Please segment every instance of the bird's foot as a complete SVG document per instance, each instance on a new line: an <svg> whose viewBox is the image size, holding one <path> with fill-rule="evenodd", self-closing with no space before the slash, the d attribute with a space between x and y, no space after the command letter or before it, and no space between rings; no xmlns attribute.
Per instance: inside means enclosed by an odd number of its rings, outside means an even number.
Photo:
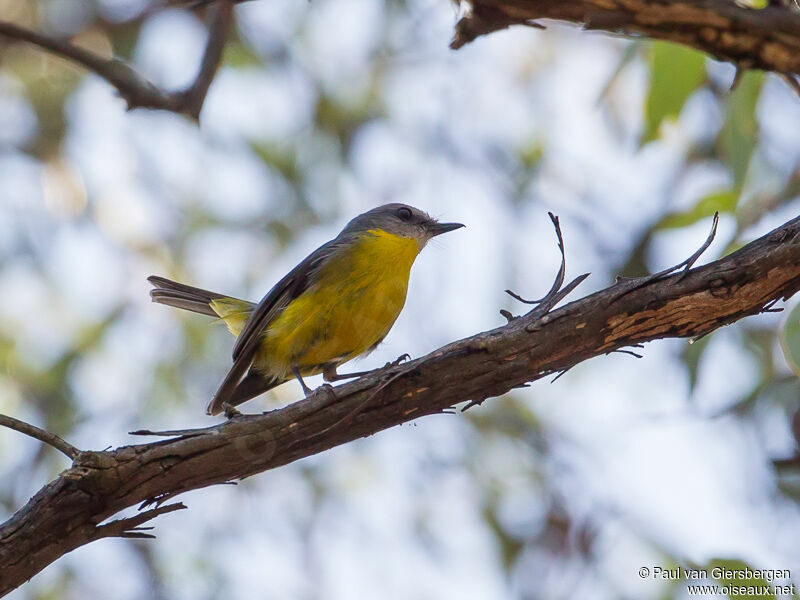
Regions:
<svg viewBox="0 0 800 600"><path fill-rule="evenodd" d="M232 405L228 403L224 403L222 406L225 416L229 420L233 420L237 418L241 418L245 415L237 409Z"/></svg>
<svg viewBox="0 0 800 600"><path fill-rule="evenodd" d="M315 396L320 393L325 393L330 401L334 401L338 399L334 387L328 383L324 383L311 392Z"/></svg>
<svg viewBox="0 0 800 600"><path fill-rule="evenodd" d="M308 387L299 371L299 369L295 367L292 367L292 372L297 380L300 384L304 393L304 397L308 398L312 395L313 391Z"/></svg>
<svg viewBox="0 0 800 600"><path fill-rule="evenodd" d="M386 363L383 368L387 368L394 367L399 365L403 362L411 358L408 353L404 353L393 361Z"/></svg>
<svg viewBox="0 0 800 600"><path fill-rule="evenodd" d="M375 373L385 369L397 366L406 360L410 359L410 355L405 353L393 361L387 362L383 367L367 371L363 371L347 373L338 373L336 364L326 367L323 371L323 377L326 382L332 382L361 377Z"/></svg>

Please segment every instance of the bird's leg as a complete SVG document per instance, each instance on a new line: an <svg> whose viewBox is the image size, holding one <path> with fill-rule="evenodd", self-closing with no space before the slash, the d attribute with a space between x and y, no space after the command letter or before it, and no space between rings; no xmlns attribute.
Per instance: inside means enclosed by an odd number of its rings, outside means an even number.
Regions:
<svg viewBox="0 0 800 600"><path fill-rule="evenodd" d="M241 412L232 405L226 402L222 406L225 416L228 420L232 420L236 418L244 416Z"/></svg>
<svg viewBox="0 0 800 600"><path fill-rule="evenodd" d="M309 397L312 391L306 384L303 379L297 367L292 367L291 370L294 375L300 384L306 397Z"/></svg>
<svg viewBox="0 0 800 600"><path fill-rule="evenodd" d="M393 361L387 363L383 368L393 367L397 366L406 360L410 360L411 356L407 353L403 353L403 354Z"/></svg>
<svg viewBox="0 0 800 600"><path fill-rule="evenodd" d="M306 398L310 397L317 390L313 390L306 385L299 371L296 367L292 367L292 372L302 387ZM336 396L332 386L327 383L325 383L319 388L323 388L329 395L332 399L336 399Z"/></svg>
<svg viewBox="0 0 800 600"><path fill-rule="evenodd" d="M409 359L411 356L405 353L393 361L387 363L381 368L365 371L347 373L339 374L337 371L337 365L333 364L326 366L323 370L323 377L325 381L332 382L360 377L384 369L397 366L405 360Z"/></svg>
<svg viewBox="0 0 800 600"><path fill-rule="evenodd" d="M372 371L365 371L342 374L337 373L338 364L331 364L325 366L323 370L323 379L327 382L332 382L359 377L360 377Z"/></svg>

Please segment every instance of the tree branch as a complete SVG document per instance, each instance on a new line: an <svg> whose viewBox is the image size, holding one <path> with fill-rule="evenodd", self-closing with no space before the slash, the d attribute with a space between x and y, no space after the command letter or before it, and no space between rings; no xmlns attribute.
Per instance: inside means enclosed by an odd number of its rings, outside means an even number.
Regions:
<svg viewBox="0 0 800 600"><path fill-rule="evenodd" d="M72 460L76 458L81 451L67 442L57 435L46 431L40 428L3 414L0 414L0 426L6 427L14 430L36 439L55 448Z"/></svg>
<svg viewBox="0 0 800 600"><path fill-rule="evenodd" d="M586 29L604 30L611 33L660 39L694 47L722 60L746 67L776 72L796 82L795 76L800 75L800 13L787 7L773 6L760 10L749 9L737 5L731 0L469 0L471 9L457 24L451 47L457 49L482 35L517 24L531 25L535 19L554 19L582 25Z"/></svg>
<svg viewBox="0 0 800 600"><path fill-rule="evenodd" d="M0 36L33 44L80 65L100 76L113 86L127 103L128 110L138 108L159 109L187 115L197 120L208 90L219 65L233 16L233 3L223 0L213 7L210 30L201 67L192 85L186 90L170 93L164 92L145 78L124 61L116 58L105 59L66 40L53 38L24 28L8 22L0 21Z"/></svg>
<svg viewBox="0 0 800 600"><path fill-rule="evenodd" d="M0 595L16 588L66 552L97 539L99 524L128 507L156 505L183 492L242 478L283 465L422 416L449 411L455 404L494 397L546 376L562 372L587 359L661 338L701 336L749 315L757 314L800 290L800 216L728 256L704 266L654 280L630 290L631 282L619 283L543 315L537 308L503 326L447 345L417 360L383 369L336 388L336 399L323 390L284 408L257 415L237 417L216 426L184 432L180 437L105 451L80 453L69 470L47 485L0 528Z"/></svg>

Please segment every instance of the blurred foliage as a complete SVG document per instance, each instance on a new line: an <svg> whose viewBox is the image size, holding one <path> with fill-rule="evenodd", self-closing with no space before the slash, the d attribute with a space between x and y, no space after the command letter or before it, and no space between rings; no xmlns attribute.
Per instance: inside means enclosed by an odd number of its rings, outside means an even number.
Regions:
<svg viewBox="0 0 800 600"><path fill-rule="evenodd" d="M677 119L684 105L688 99L706 79L705 55L693 49L667 42L658 41L651 44L651 73L650 86L647 97L645 125L643 141L647 143L657 138L660 126L665 119Z"/></svg>
<svg viewBox="0 0 800 600"><path fill-rule="evenodd" d="M788 364L796 374L800 376L800 304L797 304L789 314L781 331L780 339L783 352Z"/></svg>
<svg viewBox="0 0 800 600"><path fill-rule="evenodd" d="M748 71L742 77L735 89L729 95L725 102L726 110L725 120L718 141L721 153L733 176L734 189L741 191L744 185L751 159L757 143L758 126L756 113L757 105L763 83L764 76L762 72L754 71Z"/></svg>
<svg viewBox="0 0 800 600"><path fill-rule="evenodd" d="M656 227L659 229L666 229L686 227L708 217L713 216L715 212L723 213L733 213L736 207L738 198L738 194L730 189L713 192L699 200L693 207L686 211L677 213L672 213L665 216Z"/></svg>

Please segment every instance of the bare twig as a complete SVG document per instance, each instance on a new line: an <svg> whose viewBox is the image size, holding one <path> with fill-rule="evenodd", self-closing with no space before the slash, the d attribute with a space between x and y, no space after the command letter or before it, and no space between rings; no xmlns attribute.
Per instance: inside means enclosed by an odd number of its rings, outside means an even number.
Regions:
<svg viewBox="0 0 800 600"><path fill-rule="evenodd" d="M94 539L113 537L153 539L156 536L143 532L152 530L152 527L141 527L142 524L153 519L157 516L188 508L181 502L157 507L140 513L132 517L115 520L97 527L95 531Z"/></svg>
<svg viewBox="0 0 800 600"><path fill-rule="evenodd" d="M547 212L555 229L557 238L557 245L561 255L561 262L559 270L549 292L543 298L536 300L527 300L507 288L505 292L517 300L523 303L533 305L541 304L560 289L564 281L566 264L565 263L565 253L562 233L560 226L559 218L551 212Z"/></svg>
<svg viewBox="0 0 800 600"><path fill-rule="evenodd" d="M564 369L558 372L558 373L550 382L551 384L554 383L569 371L573 367L568 367Z"/></svg>
<svg viewBox="0 0 800 600"><path fill-rule="evenodd" d="M578 276L560 290L548 298L547 298L537 307L525 315L531 318L537 318L546 314L568 295L590 275L590 273L585 273Z"/></svg>
<svg viewBox="0 0 800 600"><path fill-rule="evenodd" d="M518 318L520 318L514 315L509 311L505 309L501 309L499 312L507 321L509 323ZM506 290L507 293L510 290Z"/></svg>
<svg viewBox="0 0 800 600"><path fill-rule="evenodd" d="M215 6L215 11L210 28L208 39L200 69L193 84L182 94L183 106L183 111L197 120L209 88L219 66L233 17L233 2L224 0Z"/></svg>
<svg viewBox="0 0 800 600"><path fill-rule="evenodd" d="M777 299L773 299L764 305L760 312L761 313L776 313L785 311L783 307L774 308L774 306L777 302Z"/></svg>
<svg viewBox="0 0 800 600"><path fill-rule="evenodd" d="M0 21L0 36L27 42L80 65L100 76L117 89L118 93L126 101L128 110L138 108L159 109L187 115L197 120L211 82L218 67L232 19L233 4L227 0L221 0L214 8L207 44L200 70L192 85L182 92L166 93L144 77L123 60L117 58L105 59L68 41L47 36L8 22Z"/></svg>
<svg viewBox="0 0 800 600"><path fill-rule="evenodd" d="M667 276L683 267L683 271L679 277L672 282L677 284L684 278L694 264L710 245L714 240L719 220L719 213L717 210L713 216L711 229L706 239L697 251L684 261L670 268L665 269L651 276L651 278L656 279Z"/></svg>
<svg viewBox="0 0 800 600"><path fill-rule="evenodd" d="M557 243L561 256L561 262L559 270L553 283L550 290L543 298L536 300L527 300L507 288L505 292L522 303L534 305L539 305L525 316L535 319L546 314L583 281L589 276L589 272L579 276L562 289L566 271L565 248L559 220L560 219L551 212L547 212L555 229L557 238ZM504 315L508 320L508 315Z"/></svg>
<svg viewBox="0 0 800 600"><path fill-rule="evenodd" d="M125 62L116 58L106 59L73 44L66 40L61 40L37 33L7 22L0 21L0 36L28 42L71 61L79 64L103 78L116 88L121 96L127 101L129 108L142 107L174 110L178 109L176 98L164 93L137 72Z"/></svg>
<svg viewBox="0 0 800 600"><path fill-rule="evenodd" d="M142 429L128 432L129 435L144 436L171 437L191 437L208 434L212 434L216 432L216 428L212 426L213 427L199 428L185 429L167 430L155 431L147 429Z"/></svg>
<svg viewBox="0 0 800 600"><path fill-rule="evenodd" d="M689 257L680 263L651 275L639 278L626 279L624 286L617 297L611 301L616 301L635 290L642 288L651 283L665 279L673 275L678 270L683 269L680 275L672 281L673 285L679 283L688 273L694 264L710 245L715 237L719 219L719 212L715 212L713 216L711 229L706 239L700 247Z"/></svg>
<svg viewBox="0 0 800 600"><path fill-rule="evenodd" d="M607 354L616 353L628 354L636 358L643 358L643 355L640 354L629 350L623 349L616 349L611 351Z"/></svg>
<svg viewBox="0 0 800 600"><path fill-rule="evenodd" d="M73 446L57 435L46 431L40 428L4 414L0 414L0 425L14 430L36 439L55 448L74 461L81 451L77 448Z"/></svg>

